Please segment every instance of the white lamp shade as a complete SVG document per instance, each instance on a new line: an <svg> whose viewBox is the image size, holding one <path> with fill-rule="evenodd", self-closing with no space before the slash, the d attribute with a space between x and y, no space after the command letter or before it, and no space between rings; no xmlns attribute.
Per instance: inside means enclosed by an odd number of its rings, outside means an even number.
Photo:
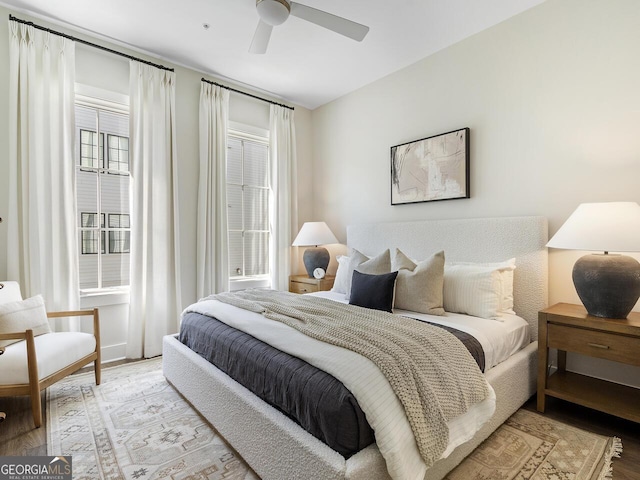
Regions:
<svg viewBox="0 0 640 480"><path fill-rule="evenodd" d="M291 246L307 246L339 243L337 239L325 222L305 222Z"/></svg>
<svg viewBox="0 0 640 480"><path fill-rule="evenodd" d="M611 202L607 203L586 203L579 206L556 233L547 244L547 247L563 249L608 252L635 252L640 251L640 205L634 202Z"/></svg>

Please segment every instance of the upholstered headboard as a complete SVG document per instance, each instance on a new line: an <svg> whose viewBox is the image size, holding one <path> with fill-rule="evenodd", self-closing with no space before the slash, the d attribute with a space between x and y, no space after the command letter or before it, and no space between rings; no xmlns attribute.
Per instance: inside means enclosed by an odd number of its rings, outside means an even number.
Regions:
<svg viewBox="0 0 640 480"><path fill-rule="evenodd" d="M548 262L546 244L548 240L547 220L543 217L531 216L527 217L507 217L384 223L353 225L347 226L347 243L350 248L355 248L367 255L374 255L388 248L398 248L411 257L421 260L440 250L444 250L446 261L497 262L516 257L516 268L514 275L514 310L531 324L532 340L537 340L537 312L546 307L548 300Z"/></svg>

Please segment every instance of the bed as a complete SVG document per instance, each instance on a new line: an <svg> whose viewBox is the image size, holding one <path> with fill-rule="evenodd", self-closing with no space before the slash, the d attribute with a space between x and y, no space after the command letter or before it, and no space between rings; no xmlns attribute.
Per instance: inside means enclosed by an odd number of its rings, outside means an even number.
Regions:
<svg viewBox="0 0 640 480"><path fill-rule="evenodd" d="M539 217L510 217L502 218L387 223L348 226L348 246L371 256L389 247L397 247L414 258L423 258L438 250L446 250L447 261L472 262L497 262L512 257L516 258L513 286L516 313L528 322L530 343L502 362L486 370L485 377L494 390L497 399L495 413L471 440L457 447L447 458L437 461L423 476L429 479L441 479L526 401L535 391L535 370L537 342L537 312L547 304L547 226L546 219ZM172 336L164 338L163 367L166 377L232 445L263 479L303 478L338 479L389 479L386 464L376 445L370 445L347 459L316 438L195 353Z"/></svg>

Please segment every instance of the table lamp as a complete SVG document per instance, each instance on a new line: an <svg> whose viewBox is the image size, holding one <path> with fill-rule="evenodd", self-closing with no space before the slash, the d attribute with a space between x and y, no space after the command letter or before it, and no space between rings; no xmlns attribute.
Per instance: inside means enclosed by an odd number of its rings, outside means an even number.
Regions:
<svg viewBox="0 0 640 480"><path fill-rule="evenodd" d="M312 247L306 249L303 255L303 261L309 277L313 279L313 273L316 268L321 268L326 272L330 259L330 255L327 249L318 245L338 243L337 239L325 222L305 222L291 246L307 246Z"/></svg>
<svg viewBox="0 0 640 480"><path fill-rule="evenodd" d="M572 277L577 292L588 313L592 316L620 319L625 319L640 297L640 263L635 259L626 255L612 254L608 252L640 252L640 205L634 202L612 202L608 203L586 203L579 206L546 245L551 248L594 251L598 251L603 253L585 255L576 262L573 269Z"/></svg>

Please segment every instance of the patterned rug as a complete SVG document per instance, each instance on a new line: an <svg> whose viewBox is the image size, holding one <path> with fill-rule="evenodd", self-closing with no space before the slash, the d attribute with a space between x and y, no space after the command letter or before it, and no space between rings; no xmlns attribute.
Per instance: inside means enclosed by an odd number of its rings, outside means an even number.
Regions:
<svg viewBox="0 0 640 480"><path fill-rule="evenodd" d="M619 438L601 436L550 419L542 415L524 410L519 410L513 415L455 469L445 478L453 480L601 480L612 477L611 461L614 456L619 457L622 451L622 444Z"/></svg>
<svg viewBox="0 0 640 480"><path fill-rule="evenodd" d="M161 371L161 359L157 358L102 370L102 385L96 387L93 373L75 375L53 385L47 391L47 446L49 455L73 455L73 480L96 479L138 479L142 480L163 479L252 480L258 478L244 462L166 381Z"/></svg>
<svg viewBox="0 0 640 480"><path fill-rule="evenodd" d="M103 369L101 386L95 387L93 373L73 375L47 389L47 430L49 455L73 455L73 479L132 479L257 480L257 476L224 441L165 380L161 370L160 358ZM588 480L610 478L611 458L620 454L622 447L619 439L600 436L557 422L535 413L519 410L446 478L453 480Z"/></svg>

